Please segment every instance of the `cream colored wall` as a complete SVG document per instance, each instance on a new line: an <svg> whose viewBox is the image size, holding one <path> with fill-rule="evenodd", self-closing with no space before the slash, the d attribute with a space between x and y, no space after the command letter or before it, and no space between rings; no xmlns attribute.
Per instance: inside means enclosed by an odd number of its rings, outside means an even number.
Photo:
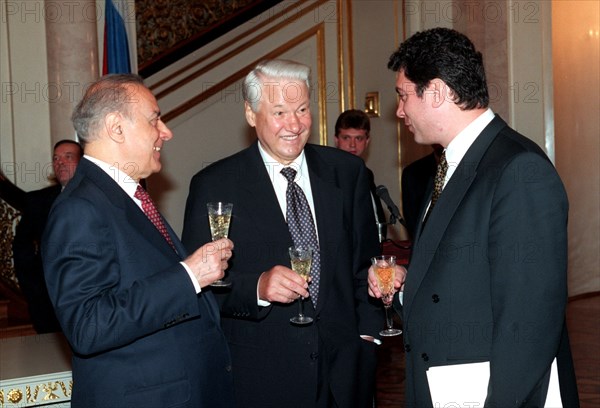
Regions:
<svg viewBox="0 0 600 408"><path fill-rule="evenodd" d="M47 71L45 22L43 16L43 1L15 2L0 0L0 82L0 129L1 133L0 152L0 161L2 172L20 187L27 191L36 189L49 185L48 178L52 171L51 164L51 150L48 77Z"/></svg>
<svg viewBox="0 0 600 408"><path fill-rule="evenodd" d="M556 166L566 186L570 202L569 235L569 293L573 295L600 291L600 3L596 1L580 0L565 1L554 0L552 14L553 23L554 99L556 146Z"/></svg>
<svg viewBox="0 0 600 408"><path fill-rule="evenodd" d="M96 22L100 16L96 16L95 0L82 0L75 2L64 0L45 1L41 0L15 1L0 0L0 99L0 160L2 172L19 187L27 191L35 190L48 186L52 175L51 156L54 143L62 139L76 139L70 119L73 108L80 99L86 86L98 77L98 67L96 33Z"/></svg>

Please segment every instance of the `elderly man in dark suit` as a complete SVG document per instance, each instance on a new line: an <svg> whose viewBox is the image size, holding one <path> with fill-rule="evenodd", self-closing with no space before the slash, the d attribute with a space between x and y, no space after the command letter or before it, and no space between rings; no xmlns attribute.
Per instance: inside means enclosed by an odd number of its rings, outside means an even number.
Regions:
<svg viewBox="0 0 600 408"><path fill-rule="evenodd" d="M220 324L218 307L212 293L205 287L223 275L234 246L230 240L223 239L194 250L189 256L180 241L160 214L139 182L161 169L160 155L163 144L172 138L172 133L162 121L156 99L137 75L107 75L91 85L74 111L72 119L85 153L73 178L55 202L50 214L42 245L45 274L51 299L64 332L73 350L73 407L89 408L94 407L161 407L233 407L233 395L230 356Z"/></svg>
<svg viewBox="0 0 600 408"><path fill-rule="evenodd" d="M13 251L15 271L21 289L27 301L30 318L35 330L39 334L61 331L60 325L56 317L48 295L44 276L40 246L43 233L52 204L73 176L77 166L83 154L83 150L80 144L73 140L64 139L54 145L52 161L53 175L56 180L56 184L42 189L29 192L25 195L24 206L21 219L17 226L13 246Z"/></svg>
<svg viewBox="0 0 600 408"><path fill-rule="evenodd" d="M366 168L363 161L334 148L307 144L311 126L309 67L292 61L272 60L261 63L246 76L243 86L246 120L256 131L259 140L249 147L202 170L192 179L185 215L183 242L189 249L210 240L206 203L210 201L233 202L233 216L229 235L237 244L228 274L232 286L216 295L221 305L223 327L231 349L237 404L246 408L345 407L369 407L373 400L377 334L383 323L381 302L370 303L367 293L367 272L370 257L376 255L379 249ZM309 236L316 238L312 245L316 254L309 285L290 268L289 247ZM305 298L305 314L314 319L311 325L298 326L289 322L296 313L300 296ZM303 207L304 221L301 238L291 230L296 223L296 206Z"/></svg>
<svg viewBox="0 0 600 408"><path fill-rule="evenodd" d="M432 400L427 374L432 367L489 361L489 382L484 392L486 407L543 407L546 399L552 361L558 357L563 407L579 406L564 322L567 297L567 197L561 181L550 160L536 144L512 129L488 108L489 99L482 57L467 37L451 29L437 28L414 34L391 56L388 67L397 72L396 87L399 97L397 116L403 120L419 144L439 144L444 147L435 177L429 188L427 203L421 209L408 273L399 266L396 285L400 288L404 280L403 300L396 296L396 307L402 309L406 358L406 401L408 407L428 408L444 402ZM370 288L372 294L380 296L371 273Z"/></svg>

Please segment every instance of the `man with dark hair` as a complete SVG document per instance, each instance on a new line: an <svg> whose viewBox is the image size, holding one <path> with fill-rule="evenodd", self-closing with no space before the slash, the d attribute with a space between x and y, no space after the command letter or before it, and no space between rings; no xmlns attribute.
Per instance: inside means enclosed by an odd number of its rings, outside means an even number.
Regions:
<svg viewBox="0 0 600 408"><path fill-rule="evenodd" d="M489 361L489 380L485 407L542 407L545 403L553 360L558 357L563 407L579 406L565 327L565 311L567 300L567 225L568 201L562 182L549 159L536 144L511 128L488 107L489 99L482 57L467 37L451 29L437 28L413 34L391 56L388 67L396 72L396 90L399 96L397 116L403 120L418 143L444 146L435 177L428 190L427 203L422 208L416 230L411 261L407 271L398 266L396 286L404 285L403 298L395 297L395 307L402 310L406 359L406 401L408 407L428 408L443 401L432 401L427 373L435 367ZM381 296L374 284L374 276L370 273L370 292L376 296Z"/></svg>
<svg viewBox="0 0 600 408"><path fill-rule="evenodd" d="M42 242L44 267L49 294L66 337L73 350L73 380L72 407L77 408L217 407L228 408L233 407L233 392L229 351L219 323L218 307L208 285L222 277L233 248L232 242L225 239L186 251L141 184L141 180L161 170L161 149L174 135L162 120L156 99L137 74L106 75L90 85L71 116L85 152L74 177L53 205Z"/></svg>
<svg viewBox="0 0 600 408"><path fill-rule="evenodd" d="M13 246L13 252L15 271L21 290L27 301L30 318L36 332L39 334L62 331L49 298L44 276L40 246L43 233L52 204L74 175L77 166L83 154L82 146L74 140L62 139L54 145L52 161L53 177L57 182L55 185L27 193L25 197L24 206L21 219L17 226Z"/></svg>
<svg viewBox="0 0 600 408"><path fill-rule="evenodd" d="M343 111L339 116L335 125L335 146L340 149L362 158L370 142L370 120L367 114L363 111L354 109ZM371 194L377 223L385 224L386 220L385 213L380 200L376 193L376 186L374 180L374 174L368 167L367 169L369 178ZM382 238L385 238L387 234L387 228L381 228Z"/></svg>

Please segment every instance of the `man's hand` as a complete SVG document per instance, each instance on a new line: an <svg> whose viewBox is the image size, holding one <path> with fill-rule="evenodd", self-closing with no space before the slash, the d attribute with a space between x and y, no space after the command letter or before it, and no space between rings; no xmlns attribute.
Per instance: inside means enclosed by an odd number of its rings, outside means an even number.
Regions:
<svg viewBox="0 0 600 408"><path fill-rule="evenodd" d="M291 269L281 265L277 265L262 274L259 279L258 284L258 291L259 299L270 302L291 303L300 297L309 298L308 284L303 278Z"/></svg>
<svg viewBox="0 0 600 408"><path fill-rule="evenodd" d="M208 243L197 249L194 253L184 260L186 264L192 271L202 288L209 285L215 281L224 277L224 273L228 266L227 261L232 257L233 243L231 240L225 238L212 242Z"/></svg>
<svg viewBox="0 0 600 408"><path fill-rule="evenodd" d="M368 273L368 281L369 287L368 292L371 297L381 298L382 295L378 287L377 280L374 270L373 266L370 266ZM402 291L407 272L407 270L403 266L395 265L395 272L394 287L396 291Z"/></svg>

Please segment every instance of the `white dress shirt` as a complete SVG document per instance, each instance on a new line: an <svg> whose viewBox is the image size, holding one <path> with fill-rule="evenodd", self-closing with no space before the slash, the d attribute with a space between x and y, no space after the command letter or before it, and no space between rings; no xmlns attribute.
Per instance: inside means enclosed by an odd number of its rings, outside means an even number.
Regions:
<svg viewBox="0 0 600 408"><path fill-rule="evenodd" d="M488 124L493 120L495 116L492 110L488 108L488 109L473 121L454 138L448 145L445 150L446 156L446 160L448 164L448 168L444 182L444 188L450 179L466 153L479 135Z"/></svg>
<svg viewBox="0 0 600 408"><path fill-rule="evenodd" d="M284 217L287 221L287 204L286 193L288 185L288 181L282 173L281 175L281 170L286 167L291 167L295 169L297 173L294 181L298 184L303 191L311 210L311 214L317 235L318 241L318 229L315 216L315 210L307 163L306 163L304 151L288 166L281 164L267 153L259 141L258 145L260 153L273 186L281 209Z"/></svg>

